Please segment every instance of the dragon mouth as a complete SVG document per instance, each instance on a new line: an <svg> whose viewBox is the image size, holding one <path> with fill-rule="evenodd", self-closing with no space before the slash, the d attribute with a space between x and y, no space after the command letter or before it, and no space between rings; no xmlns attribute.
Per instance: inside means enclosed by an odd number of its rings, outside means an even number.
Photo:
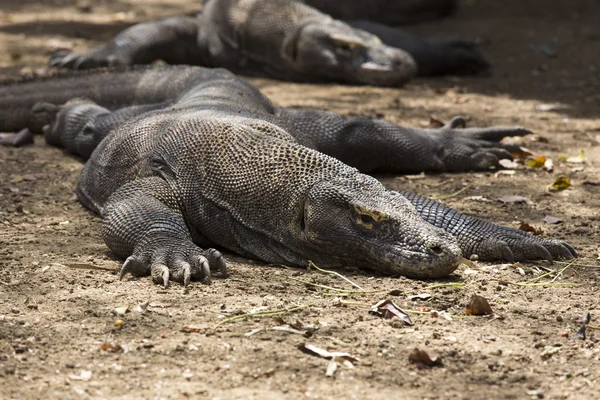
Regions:
<svg viewBox="0 0 600 400"><path fill-rule="evenodd" d="M364 261L368 263L370 268L391 275L401 275L409 278L426 279L445 277L449 275L461 264L462 259L462 252L457 244L450 243L431 246L422 251L415 251L399 246L395 246L387 252L368 255Z"/></svg>
<svg viewBox="0 0 600 400"><path fill-rule="evenodd" d="M360 64L360 69L362 70L369 71L390 72L393 70L391 66L387 65L379 64L371 61Z"/></svg>

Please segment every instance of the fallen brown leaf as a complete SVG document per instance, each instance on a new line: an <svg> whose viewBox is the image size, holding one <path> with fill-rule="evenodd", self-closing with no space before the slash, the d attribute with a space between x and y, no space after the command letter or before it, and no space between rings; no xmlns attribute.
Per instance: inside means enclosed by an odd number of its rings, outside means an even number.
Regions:
<svg viewBox="0 0 600 400"><path fill-rule="evenodd" d="M397 317L407 325L414 325L410 318L408 314L401 309L395 304L390 300L381 300L371 307L369 313L379 316L385 319L390 319L394 317Z"/></svg>
<svg viewBox="0 0 600 400"><path fill-rule="evenodd" d="M427 368L435 366L439 366L442 365L442 360L440 356L433 354L430 356L426 351L415 348L409 355L408 359L410 363L415 364L416 367L420 369Z"/></svg>
<svg viewBox="0 0 600 400"><path fill-rule="evenodd" d="M122 352L123 350L122 346L118 344L115 344L107 342L104 342L99 345L99 349L103 351L114 352Z"/></svg>
<svg viewBox="0 0 600 400"><path fill-rule="evenodd" d="M494 314L486 298L478 295L473 295L470 300L466 307L466 315L489 315Z"/></svg>
<svg viewBox="0 0 600 400"><path fill-rule="evenodd" d="M526 232L530 232L534 235L540 235L544 232L543 231L541 228L537 228L530 225L526 223L522 223L519 229Z"/></svg>

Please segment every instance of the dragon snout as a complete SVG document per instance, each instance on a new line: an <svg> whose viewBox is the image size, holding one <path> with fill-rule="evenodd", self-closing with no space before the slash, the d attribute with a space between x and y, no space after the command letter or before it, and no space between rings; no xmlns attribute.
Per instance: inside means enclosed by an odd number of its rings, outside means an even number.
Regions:
<svg viewBox="0 0 600 400"><path fill-rule="evenodd" d="M368 60L362 63L360 67L361 71L375 83L380 85L393 86L403 85L417 74L417 67L416 63L411 55L403 50L385 47L384 49L374 50Z"/></svg>

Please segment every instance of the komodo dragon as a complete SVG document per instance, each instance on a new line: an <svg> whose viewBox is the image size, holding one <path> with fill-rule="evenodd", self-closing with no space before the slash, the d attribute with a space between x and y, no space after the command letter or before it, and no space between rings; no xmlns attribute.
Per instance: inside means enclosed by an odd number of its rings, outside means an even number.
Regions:
<svg viewBox="0 0 600 400"><path fill-rule="evenodd" d="M251 84L225 70L194 67L167 67L163 68L89 74L0 86L0 129L9 130L25 126L38 130L43 120L33 118L29 106L40 99L57 103L83 95L102 105L80 100L60 108L47 103L36 104L37 115L55 115L55 122L46 131L46 139L88 159L80 178L76 193L83 204L103 217L103 237L110 250L126 259L120 274L151 275L156 282L182 281L185 286L193 279L210 279L210 268L226 269L221 253L209 247L218 246L239 254L273 263L305 267L309 259L323 266L356 266L395 275L422 278L443 277L455 270L462 258L476 254L483 260L571 259L577 253L567 242L545 239L464 215L437 202L410 192L387 190L379 181L360 172L381 171L401 172L486 170L501 158L510 158L511 146L498 142L502 137L528 134L526 129L518 127L464 128L464 120L457 118L441 129L405 128L386 121L360 117L347 119L329 111L277 108Z"/></svg>
<svg viewBox="0 0 600 400"><path fill-rule="evenodd" d="M171 64L184 64L226 68L238 74L270 77L284 80L320 82L336 82L385 86L399 86L417 74L434 75L453 73L476 73L486 70L490 66L471 43L463 40L425 40L383 25L353 21L348 23L366 30L354 28L298 1L286 0L207 0L197 17L181 16L135 25L122 32L105 46L82 53L55 52L50 61L50 65L80 69L107 66L145 64L161 59ZM383 33L381 40L365 30Z"/></svg>

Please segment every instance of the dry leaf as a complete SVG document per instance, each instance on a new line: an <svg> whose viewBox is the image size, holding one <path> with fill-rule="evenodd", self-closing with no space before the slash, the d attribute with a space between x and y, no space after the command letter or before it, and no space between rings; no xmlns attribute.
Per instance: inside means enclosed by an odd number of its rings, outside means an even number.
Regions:
<svg viewBox="0 0 600 400"><path fill-rule="evenodd" d="M429 127L434 128L440 128L444 126L445 124L445 123L435 117L436 116L431 115L429 117Z"/></svg>
<svg viewBox="0 0 600 400"><path fill-rule="evenodd" d="M543 156L540 156L528 161L526 165L533 168L543 168L547 160L547 158Z"/></svg>
<svg viewBox="0 0 600 400"><path fill-rule="evenodd" d="M486 298L478 295L473 295L470 300L466 307L466 315L489 315L494 314Z"/></svg>
<svg viewBox="0 0 600 400"><path fill-rule="evenodd" d="M506 204L507 203L523 203L527 201L528 200L524 197L520 196L505 196L498 199L498 200Z"/></svg>
<svg viewBox="0 0 600 400"><path fill-rule="evenodd" d="M147 300L143 302L134 307L133 311L139 312L141 313L146 312L147 309L149 305L149 300Z"/></svg>
<svg viewBox="0 0 600 400"><path fill-rule="evenodd" d="M543 220L545 222L551 224L557 224L563 222L563 220L559 218L548 215L546 215Z"/></svg>
<svg viewBox="0 0 600 400"><path fill-rule="evenodd" d="M68 378L73 380L88 381L91 379L92 375L92 371L86 370L81 370L80 375L69 375Z"/></svg>
<svg viewBox="0 0 600 400"><path fill-rule="evenodd" d="M298 345L298 349L308 354L315 355L327 359L331 359L338 358L346 360L353 364L358 362L358 358L353 356L348 353L340 352L329 352L328 350L322 349L318 347L311 344L305 344Z"/></svg>
<svg viewBox="0 0 600 400"><path fill-rule="evenodd" d="M22 175L15 175L10 179L10 183L19 183L23 181L24 181L24 179Z"/></svg>
<svg viewBox="0 0 600 400"><path fill-rule="evenodd" d="M118 344L113 344L108 342L104 342L99 345L99 349L104 351L113 352L122 352L123 350L122 346Z"/></svg>
<svg viewBox="0 0 600 400"><path fill-rule="evenodd" d="M414 325L410 318L408 314L401 309L390 300L381 300L371 307L369 313L379 316L385 319L390 319L394 317L397 317L407 325Z"/></svg>
<svg viewBox="0 0 600 400"><path fill-rule="evenodd" d="M127 306L121 306L123 307L118 307L112 310L112 313L117 316L122 316L126 314L129 310L129 307Z"/></svg>
<svg viewBox="0 0 600 400"><path fill-rule="evenodd" d="M543 232L543 230L539 228L536 228L526 223L522 223L519 229L526 232L530 232L535 235L541 235Z"/></svg>
<svg viewBox="0 0 600 400"><path fill-rule="evenodd" d="M501 159L500 161L499 159L499 164L503 167L507 169L514 169L518 168L519 164L511 160L507 159Z"/></svg>
<svg viewBox="0 0 600 400"><path fill-rule="evenodd" d="M553 184L547 188L551 191L561 191L569 188L571 185L570 179L566 177L562 176L556 179Z"/></svg>
<svg viewBox="0 0 600 400"><path fill-rule="evenodd" d="M565 158L567 159L565 161L568 163L577 163L575 164L583 163L586 161L584 152L582 149L579 154L577 156Z"/></svg>
<svg viewBox="0 0 600 400"><path fill-rule="evenodd" d="M430 356L426 351L415 348L409 355L408 359L410 363L414 364L417 368L421 369L429 367L438 366L442 365L442 360L440 356L433 354Z"/></svg>

